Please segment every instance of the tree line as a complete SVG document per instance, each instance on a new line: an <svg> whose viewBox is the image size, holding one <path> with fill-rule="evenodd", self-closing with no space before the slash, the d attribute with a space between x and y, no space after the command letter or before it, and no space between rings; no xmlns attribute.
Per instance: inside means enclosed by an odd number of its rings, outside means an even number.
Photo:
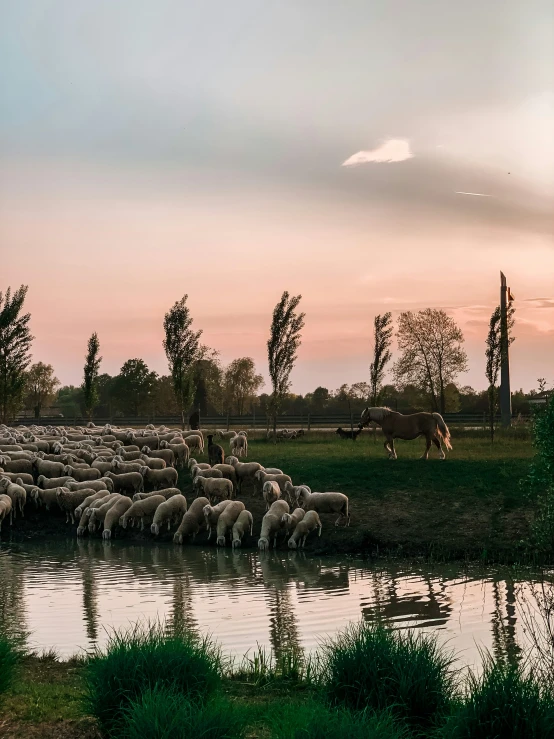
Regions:
<svg viewBox="0 0 554 739"><path fill-rule="evenodd" d="M22 286L12 294L10 288L0 296L0 421L12 421L23 407L39 419L45 409L54 406L65 416L111 417L124 416L180 416L184 425L192 409L206 415L230 413L240 415L256 412L271 419L275 425L280 414L357 412L367 405L385 404L406 413L422 410L495 414L497 407L497 385L502 354L499 306L493 311L485 344L485 374L489 386L483 393L457 384L457 378L467 370L467 356L463 347L464 339L461 329L445 311L436 309L400 312L396 328L398 356L393 363L392 346L394 331L392 314L388 312L374 317L371 357L367 379L332 390L320 386L303 396L290 393L291 373L297 359L306 315L299 311L301 296L292 296L285 291L273 311L267 344L268 367L271 384L270 393L259 393L264 383L251 357L239 357L226 366L221 365L218 353L201 343L202 331L194 329L186 294L165 314L163 347L168 363L168 375L158 375L140 358L127 359L116 376L101 372L100 340L96 332L88 339L81 386L60 386L52 366L39 362L31 365L30 314L23 311L28 287ZM528 413L528 399L521 391L513 396L515 412ZM508 328L513 342L514 310L510 304ZM388 371L394 382L384 383Z"/></svg>

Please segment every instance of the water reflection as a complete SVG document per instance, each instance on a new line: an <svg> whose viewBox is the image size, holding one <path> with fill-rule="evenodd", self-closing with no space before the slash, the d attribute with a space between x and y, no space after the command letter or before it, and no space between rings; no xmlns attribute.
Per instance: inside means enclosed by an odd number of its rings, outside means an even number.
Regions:
<svg viewBox="0 0 554 739"><path fill-rule="evenodd" d="M311 557L301 552L258 552L91 540L71 540L0 547L0 625L20 634L30 631L29 646L40 649L55 647L63 656L104 644L109 631L142 619L164 619L170 628L212 634L226 652L240 657L257 645L273 649L277 657L291 649L313 650L321 640L361 617L367 621L388 620L398 628L416 627L435 630L441 642L449 645L464 663L480 662L478 648L490 649L496 656L512 660L520 656L522 631L517 615L518 600L514 580L499 569L476 573L458 572L455 568L380 566L344 559Z"/></svg>

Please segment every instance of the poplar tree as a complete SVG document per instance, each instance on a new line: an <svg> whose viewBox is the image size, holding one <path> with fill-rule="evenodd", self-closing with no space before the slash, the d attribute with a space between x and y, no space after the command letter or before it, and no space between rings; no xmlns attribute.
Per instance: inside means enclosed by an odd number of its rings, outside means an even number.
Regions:
<svg viewBox="0 0 554 739"><path fill-rule="evenodd" d="M12 295L10 286L4 295L0 291L0 422L7 423L15 417L21 404L26 384L26 370L31 360L30 347L33 339L28 326L31 317L30 313L21 314L29 286L22 285Z"/></svg>
<svg viewBox="0 0 554 739"><path fill-rule="evenodd" d="M87 416L90 422L94 408L98 405L99 398L98 384L99 368L102 358L98 356L100 348L98 336L95 331L88 340L88 345L84 368L84 380L82 384L84 406Z"/></svg>
<svg viewBox="0 0 554 739"><path fill-rule="evenodd" d="M370 366L370 405L376 406L382 388L386 364L391 360L392 356L390 349L392 341L393 328L392 323L392 313L388 312L382 315L379 314L374 317L374 337L373 360Z"/></svg>
<svg viewBox="0 0 554 739"><path fill-rule="evenodd" d="M502 359L501 322L501 309L498 305L491 315L489 322L489 328L486 340L486 347L485 354L486 362L485 373L488 383L488 391L487 391L489 414L489 422L491 442L493 442L495 430L494 425L494 418L497 402L497 385ZM508 346L512 344L515 338L510 335L514 324L514 314L515 310L510 303L507 309Z"/></svg>

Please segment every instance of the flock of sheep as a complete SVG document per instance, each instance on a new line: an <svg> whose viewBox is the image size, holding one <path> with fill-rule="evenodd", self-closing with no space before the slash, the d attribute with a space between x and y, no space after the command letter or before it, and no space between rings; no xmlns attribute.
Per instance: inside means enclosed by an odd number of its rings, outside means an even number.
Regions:
<svg viewBox="0 0 554 739"><path fill-rule="evenodd" d="M265 501L265 512L257 545L261 551L276 547L279 537L288 541L289 549L303 547L309 534L316 531L321 535L321 513L339 514L334 525L350 523L348 498L340 493L315 493L305 484L294 486L290 476L275 468L264 468L260 463L240 461L248 455L248 432L219 431L207 435L207 446L202 431L183 432L150 425L143 430L117 428L110 425L98 427L91 423L86 427L11 427L0 425L0 530L4 519L11 524L18 514L23 516L27 501L33 501L37 509L48 511L60 508L66 515L66 522L77 523L77 536L102 530L102 539L110 539L116 527L149 529L156 537L166 527L177 526L173 539L178 545L191 540L201 531L207 530L209 541L215 531L217 546L225 546L229 538L233 548L240 547L244 536L253 534L253 516L239 497L248 486ZM189 467L195 499L189 504L177 485L179 470ZM205 452L209 461L199 463L190 455ZM226 457L223 447L213 439L229 443L230 455Z"/></svg>

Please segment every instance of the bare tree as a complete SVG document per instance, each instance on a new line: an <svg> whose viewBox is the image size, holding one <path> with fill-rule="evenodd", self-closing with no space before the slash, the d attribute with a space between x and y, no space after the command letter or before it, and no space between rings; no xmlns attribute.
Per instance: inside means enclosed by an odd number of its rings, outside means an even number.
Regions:
<svg viewBox="0 0 554 739"><path fill-rule="evenodd" d="M181 300L176 302L164 318L164 324L165 338L163 343L172 377L174 390L180 409L183 430L185 426L185 418L193 401L195 389L194 372L196 363L205 356L206 348L200 344L201 330L195 332L191 328L193 320L186 302L189 295L185 295Z"/></svg>
<svg viewBox="0 0 554 739"><path fill-rule="evenodd" d="M497 306L491 316L489 323L489 329L486 340L486 349L485 353L486 361L486 365L485 372L488 383L488 389L487 393L488 397L490 433L492 443L494 440L494 418L497 402L497 383L502 359L501 322L501 311L500 306ZM510 302L507 309L508 347L515 339L510 335L514 324L514 314L515 310Z"/></svg>
<svg viewBox="0 0 554 739"><path fill-rule="evenodd" d="M12 294L9 286L5 294L0 293L0 422L6 423L14 418L21 405L26 381L25 371L30 362L31 358L29 351L33 339L28 326L31 317L29 313L21 315L28 289L28 287L23 285Z"/></svg>
<svg viewBox="0 0 554 739"><path fill-rule="evenodd" d="M56 389L60 384L59 380L55 377L52 365L39 362L32 365L27 372L26 379L27 403L34 411L34 417L40 420L43 407L51 403L55 397Z"/></svg>
<svg viewBox="0 0 554 739"><path fill-rule="evenodd" d="M286 290L274 310L270 332L270 337L267 343L268 352L269 370L273 390L270 402L270 410L273 421L274 440L276 444L276 435L277 415L280 409L283 399L290 387L290 375L296 360L296 354L301 342L301 336L300 332L304 326L305 314L296 312L302 296L290 296Z"/></svg>
<svg viewBox="0 0 554 739"><path fill-rule="evenodd" d="M374 319L374 343L373 360L370 366L370 405L376 406L382 388L386 364L391 360L392 356L390 349L393 331L392 320L392 312L386 312L388 313L376 315Z"/></svg>
<svg viewBox="0 0 554 739"><path fill-rule="evenodd" d="M88 340L87 351L84 368L84 379L82 385L84 406L87 416L90 422L95 406L98 404L99 396L98 385L99 367L103 357L98 357L100 347L97 333L95 331Z"/></svg>
<svg viewBox="0 0 554 739"><path fill-rule="evenodd" d="M397 335L399 348L401 355L394 366L395 379L402 384L412 384L425 390L430 396L433 411L445 412L446 399L445 392L446 385L454 380L459 373L467 371L467 356L462 346L464 339L462 331L453 320L442 310L428 308L416 313L409 311L400 314Z"/></svg>

